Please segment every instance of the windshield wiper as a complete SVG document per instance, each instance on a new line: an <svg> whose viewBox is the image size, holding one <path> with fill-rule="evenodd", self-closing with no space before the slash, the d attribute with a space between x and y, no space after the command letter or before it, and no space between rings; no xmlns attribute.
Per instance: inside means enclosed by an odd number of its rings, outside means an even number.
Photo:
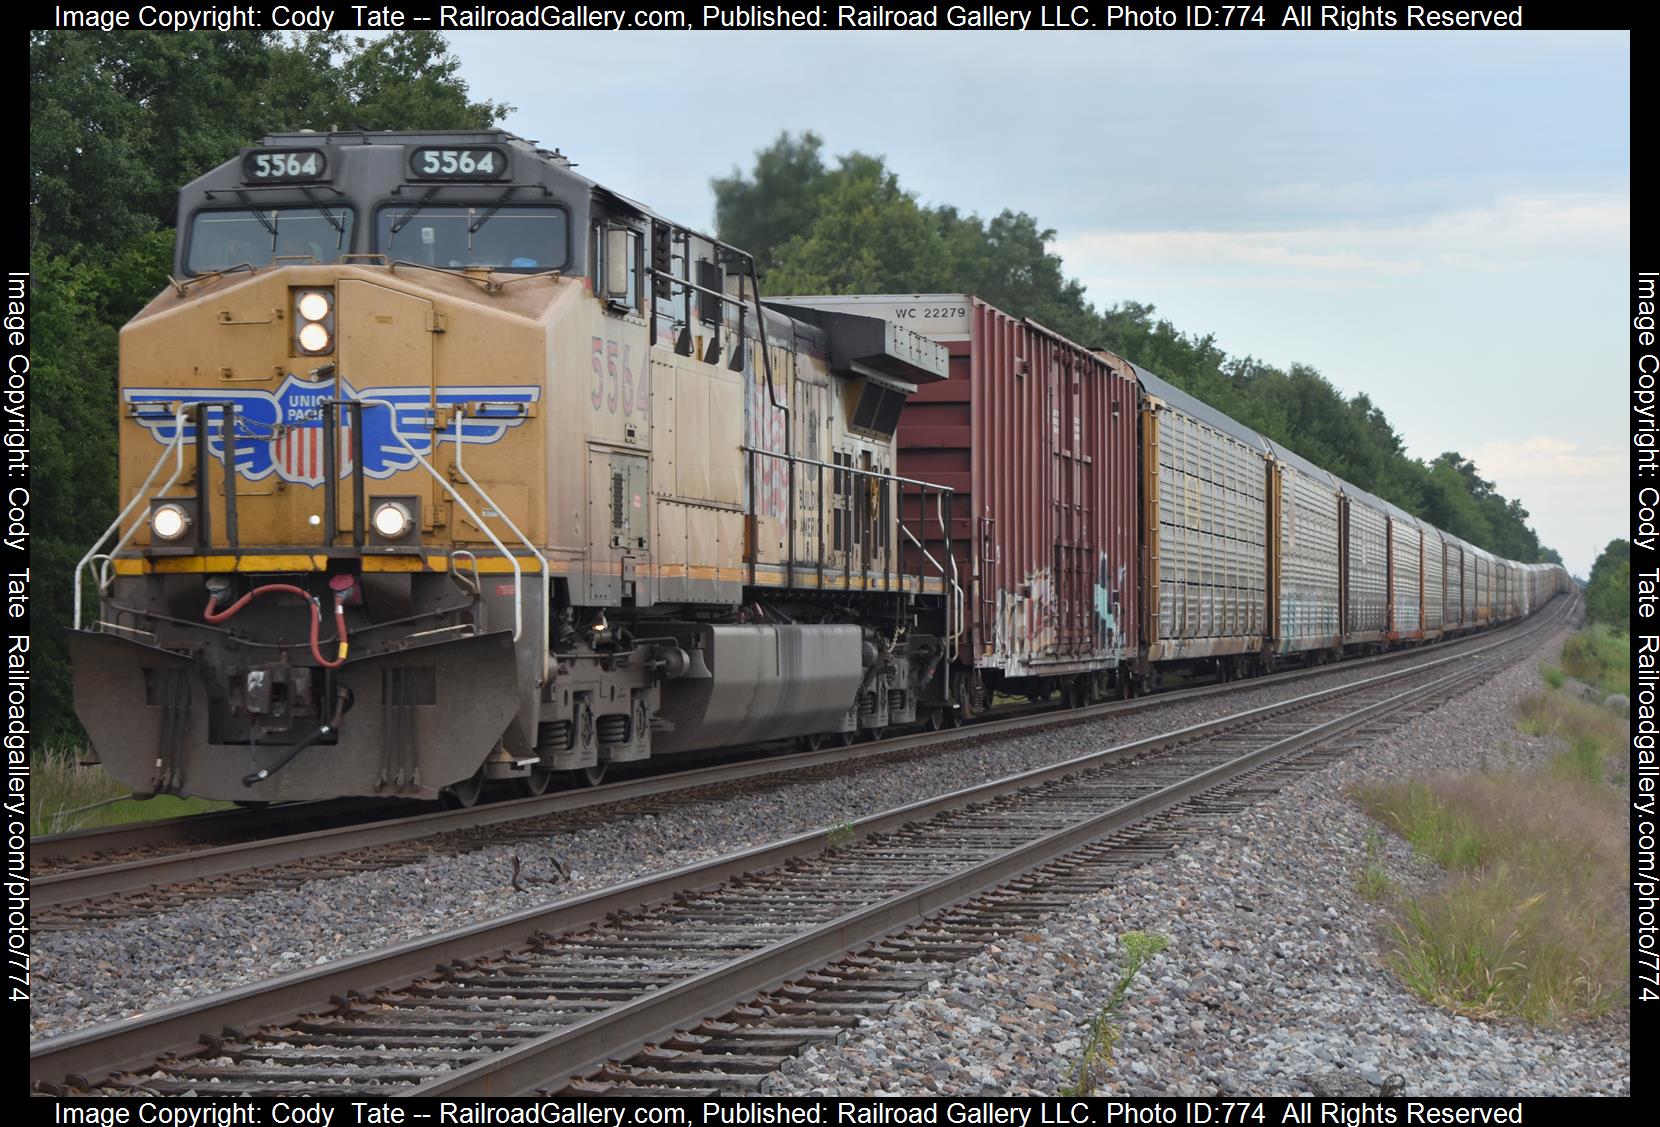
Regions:
<svg viewBox="0 0 1660 1127"><path fill-rule="evenodd" d="M337 250L343 244L344 234L344 224L328 210L326 206L320 202L310 188L304 188L303 191L306 197L331 226L337 234Z"/></svg>
<svg viewBox="0 0 1660 1127"><path fill-rule="evenodd" d="M237 195L247 207L250 213L272 237L274 249L277 234L277 228L274 222L266 217L253 203L245 191L238 190Z"/></svg>
<svg viewBox="0 0 1660 1127"><path fill-rule="evenodd" d="M513 185L508 187L500 197L479 217L469 225L468 230L469 237L476 234L508 201L518 189L519 185Z"/></svg>
<svg viewBox="0 0 1660 1127"><path fill-rule="evenodd" d="M394 220L390 228L389 235L395 235L419 212L424 208L425 204L431 200L438 191L440 186L433 186L422 197L401 216Z"/></svg>

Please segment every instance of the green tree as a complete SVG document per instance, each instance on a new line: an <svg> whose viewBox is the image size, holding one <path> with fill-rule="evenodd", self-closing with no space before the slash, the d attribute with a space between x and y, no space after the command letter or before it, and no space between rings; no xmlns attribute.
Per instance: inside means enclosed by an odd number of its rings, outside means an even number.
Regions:
<svg viewBox="0 0 1660 1127"><path fill-rule="evenodd" d="M758 152L751 176L734 167L730 176L713 179L716 229L721 239L752 254L763 277L780 264L778 253L782 247L811 228L830 175L820 155L823 143L818 135L809 131L797 139L785 131L772 146Z"/></svg>
<svg viewBox="0 0 1660 1127"><path fill-rule="evenodd" d="M945 244L936 238L931 215L899 187L897 177L882 167L880 160L856 154L843 159L843 169L819 192L813 223L785 244L780 253L781 264L769 271L766 284L774 293L934 292L948 279L952 265Z"/></svg>
<svg viewBox="0 0 1660 1127"><path fill-rule="evenodd" d="M1605 623L1621 630L1630 631L1630 565L1631 543L1624 539L1615 539L1608 544L1593 565L1586 589L1587 614L1591 621Z"/></svg>
<svg viewBox="0 0 1660 1127"><path fill-rule="evenodd" d="M266 86L260 93L261 110L278 121L268 129L314 128L322 131L332 127L370 130L421 129L475 129L491 125L513 110L504 103L471 100L466 84L459 77L459 62L437 31L403 31L372 39L319 32L308 33L274 51Z"/></svg>

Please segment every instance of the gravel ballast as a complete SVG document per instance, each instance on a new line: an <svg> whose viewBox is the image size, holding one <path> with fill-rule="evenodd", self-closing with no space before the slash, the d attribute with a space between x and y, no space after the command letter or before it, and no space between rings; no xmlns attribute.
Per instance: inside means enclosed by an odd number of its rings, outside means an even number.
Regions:
<svg viewBox="0 0 1660 1127"><path fill-rule="evenodd" d="M954 789L1212 718L1221 709L1240 711L1380 671L1338 667L1310 681L1254 687L1228 697L1176 704L1020 737L1006 737L920 760L674 808L661 816L632 816L576 834L551 835L545 842L490 848L463 855L436 855L422 862L233 899L205 900L155 916L35 936L33 1036L47 1036L148 1011L231 987L532 907L886 809ZM515 855L532 881L552 874L556 857L570 869L571 879L553 884L531 883L519 894L508 884Z"/></svg>
<svg viewBox="0 0 1660 1127"><path fill-rule="evenodd" d="M763 1091L780 1094L1051 1094L1073 1083L1090 1022L1118 979L1120 937L1135 930L1165 935L1170 944L1143 967L1119 1014L1122 1033L1111 1064L1097 1071L1097 1095L1313 1094L1318 1095L1547 1095L1631 1093L1629 1031L1624 1011L1565 1031L1452 1016L1409 993L1382 963L1385 908L1356 895L1357 877L1378 855L1378 826L1344 794L1355 783L1449 772L1531 766L1550 753L1549 743L1515 730L1513 704L1541 687L1537 657L1511 666L1495 679L1219 824L1214 832L1128 874L1119 885L1080 902L1042 927L957 965L920 996L864 1022L831 1045L810 1049L767 1079ZM1382 862L1409 892L1431 887L1440 875L1398 839L1385 835Z"/></svg>

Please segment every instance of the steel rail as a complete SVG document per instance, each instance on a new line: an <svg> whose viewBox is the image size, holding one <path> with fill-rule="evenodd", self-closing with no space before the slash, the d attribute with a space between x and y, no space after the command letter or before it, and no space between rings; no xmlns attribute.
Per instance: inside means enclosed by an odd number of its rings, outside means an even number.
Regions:
<svg viewBox="0 0 1660 1127"><path fill-rule="evenodd" d="M1488 656L1474 668L1454 671L1427 685L1413 687L1247 753L1195 775L935 881L851 913L726 964L604 1011L468 1066L448 1072L411 1090L408 1095L514 1096L531 1094L552 1080L584 1075L709 1017L715 1017L747 999L1069 853L1092 841L1159 813L1274 759L1320 742L1443 686L1485 673L1499 659Z"/></svg>
<svg viewBox="0 0 1660 1127"><path fill-rule="evenodd" d="M586 790L510 800L462 810L435 811L132 860L45 874L34 878L34 903L41 907L59 907L158 886L246 872L278 864L344 854L446 834L591 809L697 788L790 774L832 764L850 764L929 747L941 748L1017 732L1030 733L1118 714L1189 702L1301 679L1321 671L1339 671L1423 656L1424 650L1406 650L1314 669L1291 670L1258 678L1170 691L1156 696L1067 709L1034 712L976 723L969 728L907 734L855 748L822 749L660 774ZM107 850L124 837L142 843L141 830L122 828L102 845ZM165 832L187 831L190 818L167 822ZM196 817L225 819L225 828L234 829L235 812ZM295 804L295 818L304 818L306 809L324 804ZM1499 638L1488 635L1489 645L1502 643L1512 626ZM42 838L35 848L48 848L55 839ZM1483 652L1480 646L1447 655Z"/></svg>
<svg viewBox="0 0 1660 1127"><path fill-rule="evenodd" d="M565 932L611 914L635 909L689 891L716 886L736 876L816 854L854 838L895 830L904 825L1110 763L1128 759L1410 677L1517 643L1554 622L1555 615L1522 632L1469 651L1205 722L871 815L844 826L811 832L567 900L285 975L116 1022L31 1043L30 1082L50 1087L66 1080L72 1087L89 1088L106 1075L151 1064L161 1055L192 1050L203 1035L287 1021L320 1008L333 998L394 986L448 964L512 948L539 934ZM1362 719L1374 713L1370 705L1357 714ZM1283 750L1294 736L1273 743ZM924 899L944 894L935 888Z"/></svg>
<svg viewBox="0 0 1660 1127"><path fill-rule="evenodd" d="M409 800L358 797L274 804L260 809L230 809L35 836L31 840L31 863L72 865L112 853L158 848L203 846L218 837L257 835L263 831L310 824L351 813L359 813L401 804L408 805ZM34 877L37 882L46 881L48 874Z"/></svg>

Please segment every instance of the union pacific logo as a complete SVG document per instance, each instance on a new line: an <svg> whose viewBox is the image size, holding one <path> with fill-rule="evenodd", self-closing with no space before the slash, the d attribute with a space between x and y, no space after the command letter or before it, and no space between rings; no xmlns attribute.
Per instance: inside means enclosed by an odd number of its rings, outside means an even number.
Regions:
<svg viewBox="0 0 1660 1127"><path fill-rule="evenodd" d="M255 482L273 476L286 482L314 487L324 482L326 459L322 404L335 396L334 385L321 386L289 374L276 391L212 388L126 388L121 392L135 419L161 445L170 445L176 438L175 410L186 407L183 442L198 443L195 405L206 404L207 446L212 458L225 462L224 419L232 411L236 470L239 476ZM342 379L339 399L361 401L363 473L378 480L418 466L417 455L430 458L435 441L485 446L498 442L508 430L521 426L540 397L540 386L506 385L423 386L356 389ZM341 410L336 463L341 479L354 472L352 412ZM444 428L434 426L439 408L451 408Z"/></svg>

